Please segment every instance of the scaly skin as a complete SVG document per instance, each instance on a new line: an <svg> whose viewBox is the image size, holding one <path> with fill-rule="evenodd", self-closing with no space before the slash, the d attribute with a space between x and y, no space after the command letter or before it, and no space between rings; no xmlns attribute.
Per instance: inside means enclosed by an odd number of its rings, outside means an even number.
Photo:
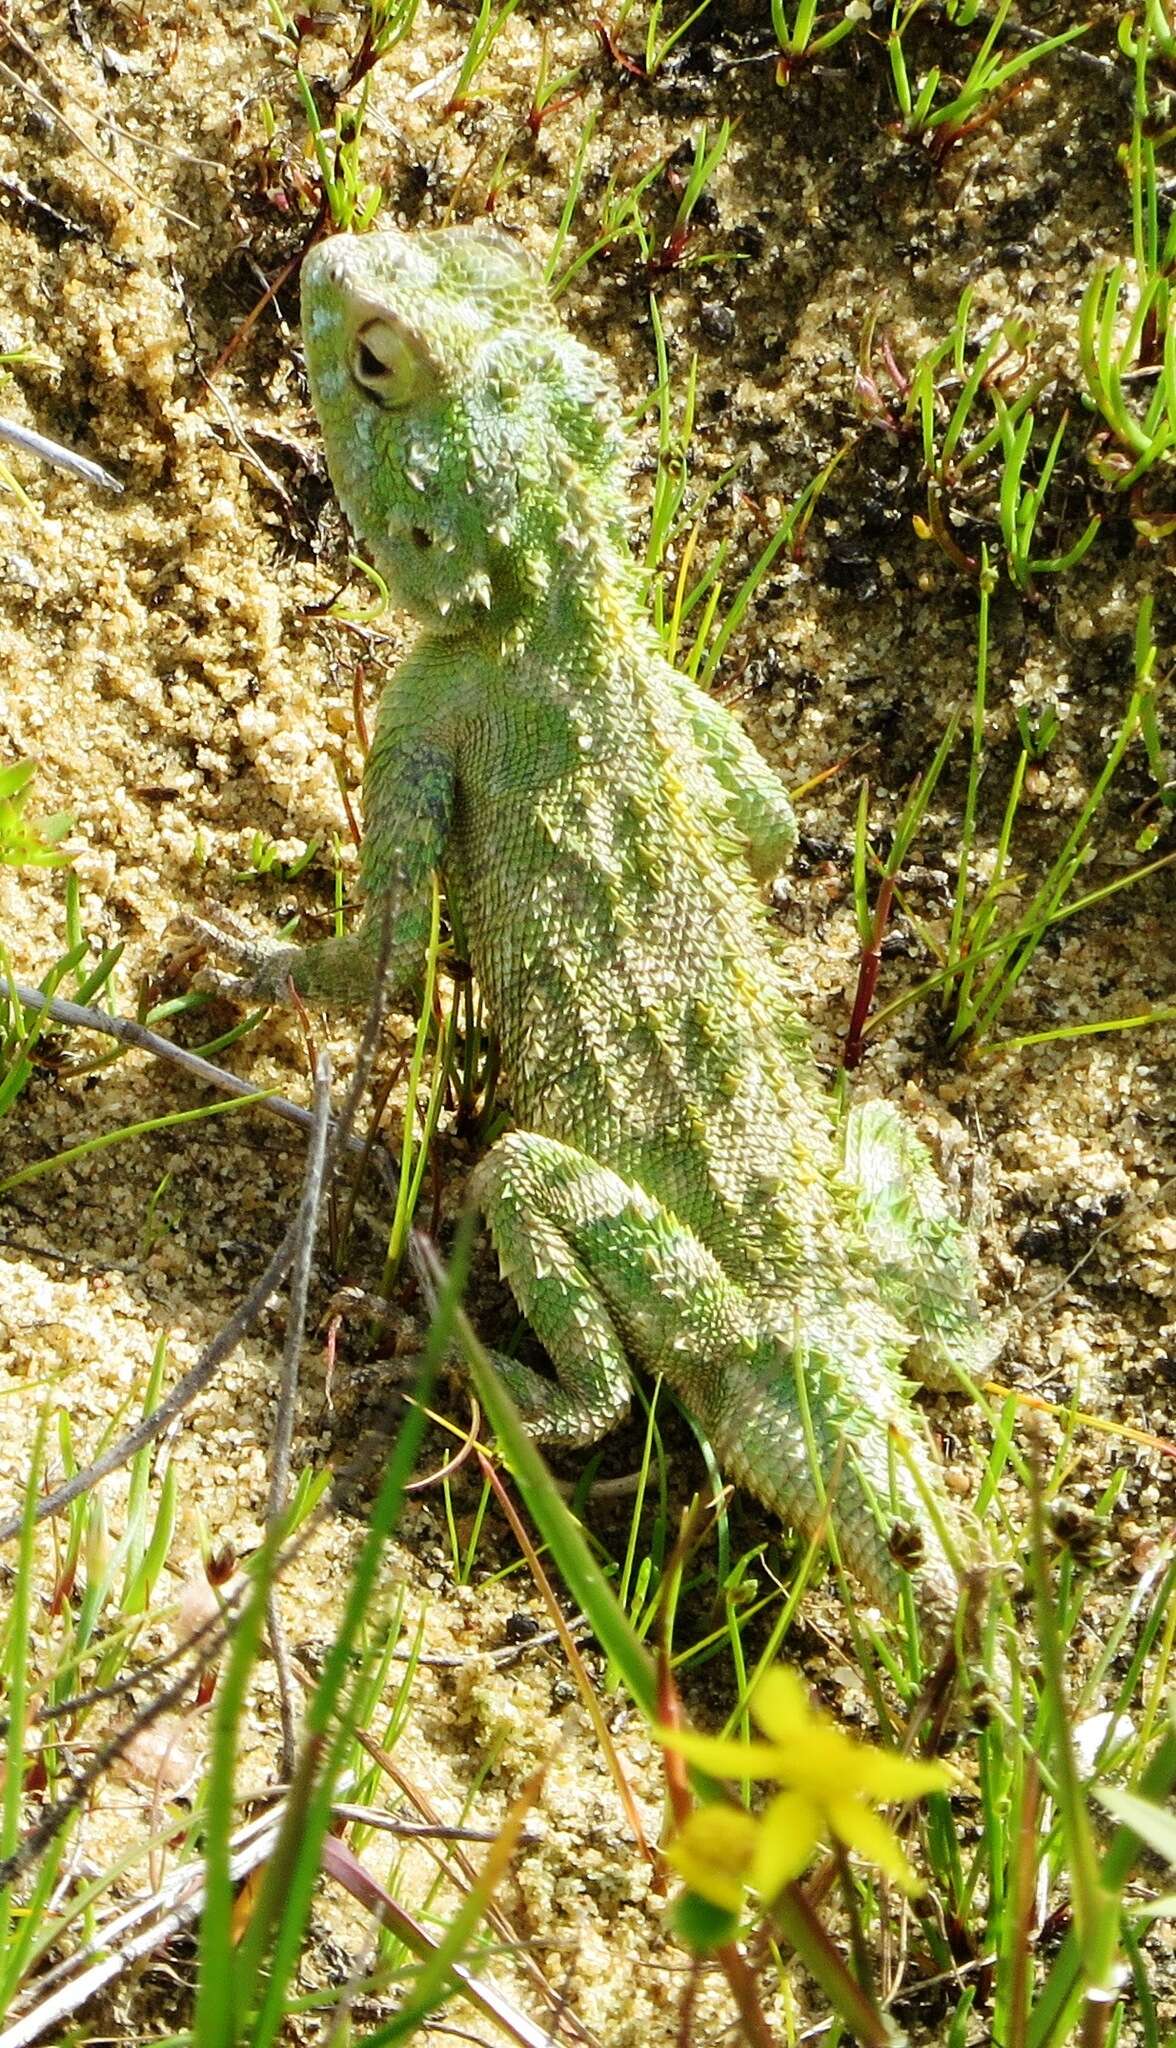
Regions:
<svg viewBox="0 0 1176 2048"><path fill-rule="evenodd" d="M943 1383L986 1362L994 1346L978 1331L969 1248L917 1139L885 1105L868 1104L838 1130L785 984L756 883L778 869L795 835L787 795L731 716L668 666L646 619L627 538L623 445L612 379L600 360L562 331L532 263L495 230L336 237L310 252L302 273L307 372L336 492L397 601L421 621L418 643L384 692L365 776L364 927L354 938L309 947L252 949L240 994L280 996L288 974L308 1000L361 1002L370 992L384 907L393 911L390 981L403 990L420 975L435 869L442 873L500 1041L517 1126L480 1163L474 1182L507 1278L553 1364L556 1382L505 1359L500 1368L538 1435L567 1444L593 1443L629 1408L631 1360L667 1377L736 1479L804 1533L822 1526L824 1491L843 1558L871 1596L894 1610L905 1574L887 1538L896 1523L916 1532L911 1574L929 1639L942 1639L957 1609L957 1575L909 1471L916 1461L948 1529L954 1524L899 1368L905 1356Z"/></svg>

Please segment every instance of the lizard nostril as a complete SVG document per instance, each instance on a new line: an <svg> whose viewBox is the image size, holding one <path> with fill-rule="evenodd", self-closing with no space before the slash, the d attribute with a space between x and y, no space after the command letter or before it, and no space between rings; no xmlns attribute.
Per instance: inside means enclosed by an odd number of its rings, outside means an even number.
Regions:
<svg viewBox="0 0 1176 2048"><path fill-rule="evenodd" d="M415 547L422 550L432 546L431 536L427 530L420 526L414 526L411 530L411 538Z"/></svg>

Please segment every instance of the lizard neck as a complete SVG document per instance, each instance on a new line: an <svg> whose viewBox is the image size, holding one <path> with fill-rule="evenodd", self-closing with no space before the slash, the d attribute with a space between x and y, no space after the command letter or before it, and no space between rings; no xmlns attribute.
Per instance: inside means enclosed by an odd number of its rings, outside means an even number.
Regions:
<svg viewBox="0 0 1176 2048"><path fill-rule="evenodd" d="M535 494L520 520L527 540L506 558L502 583L496 579L496 601L485 623L496 659L533 671L538 682L545 673L593 677L593 690L606 695L609 672L637 671L660 651L646 609L642 578L629 543L627 510L619 492L603 492L598 479L585 479L568 464L555 489Z"/></svg>

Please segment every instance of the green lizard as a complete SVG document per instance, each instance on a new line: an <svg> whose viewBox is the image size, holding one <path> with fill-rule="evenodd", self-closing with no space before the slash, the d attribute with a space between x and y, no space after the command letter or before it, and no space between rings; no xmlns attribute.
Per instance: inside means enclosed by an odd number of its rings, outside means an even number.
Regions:
<svg viewBox="0 0 1176 2048"><path fill-rule="evenodd" d="M908 1568L930 1641L942 1640L957 1610L958 1579L936 1523L955 1526L900 1370L904 1358L941 1385L986 1363L995 1347L978 1325L970 1242L948 1213L929 1156L895 1111L875 1101L837 1124L789 996L757 885L780 868L796 835L788 796L732 716L666 663L647 617L627 534L624 443L611 373L558 323L538 269L498 230L336 236L310 252L301 279L307 368L336 493L397 601L420 620L420 638L385 690L365 771L364 927L354 936L300 948L215 941L244 972L213 981L238 996L361 1003L371 992L381 930L391 924L390 986L403 991L420 978L436 871L443 876L500 1041L517 1126L490 1149L472 1184L511 1287L556 1371L554 1381L509 1358L500 1369L537 1435L569 1446L593 1443L628 1412L632 1361L667 1379L704 1429L730 1474L804 1533L832 1523L844 1560L871 1595L893 1610ZM930 1515L911 1474L914 1462L940 1505Z"/></svg>

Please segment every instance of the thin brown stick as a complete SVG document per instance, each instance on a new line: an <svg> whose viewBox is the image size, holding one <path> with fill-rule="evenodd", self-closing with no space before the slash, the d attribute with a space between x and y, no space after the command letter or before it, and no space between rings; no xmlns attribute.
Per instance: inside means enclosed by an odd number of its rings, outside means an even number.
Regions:
<svg viewBox="0 0 1176 2048"><path fill-rule="evenodd" d="M37 1503L34 1520L39 1521L56 1514L155 1440L203 1389L258 1318L293 1262L299 1241L301 1218L296 1215L253 1288L191 1369L151 1415L145 1417L94 1462ZM349 1147L355 1114L369 1081L386 1006L385 978L390 945L391 915L385 911L375 972L374 990L357 1053L355 1070L337 1120L330 1130L323 1167L323 1180L329 1179L342 1153ZM0 1542L12 1540L21 1530L23 1515L19 1512L0 1524ZM48 1000L37 995L37 1006Z"/></svg>
<svg viewBox="0 0 1176 2048"><path fill-rule="evenodd" d="M267 1533L273 1534L285 1514L288 1500L290 1461L298 1387L298 1371L305 1326L311 1264L317 1228L330 1123L330 1058L325 1049L317 1060L314 1081L314 1119L301 1200L295 1221L297 1234L290 1288L286 1335L270 1456L270 1479L267 1512ZM267 1623L271 1652L277 1672L282 1732L281 1776L290 1780L296 1764L296 1735L293 1676L275 1580L267 1594Z"/></svg>
<svg viewBox="0 0 1176 2048"><path fill-rule="evenodd" d="M44 1012L52 1021L76 1029L94 1030L120 1043L178 1067L223 1094L244 1096L256 1093L251 1083L132 1019L119 1017L90 1006L83 1006L15 982L12 989L18 1001L27 1009ZM313 1112L279 1094L268 1094L257 1106L309 1132L313 1129ZM362 1162L371 1156L371 1143L348 1133L340 1139L342 1149ZM377 1153L374 1164L389 1193L396 1194L399 1180L390 1162Z"/></svg>

